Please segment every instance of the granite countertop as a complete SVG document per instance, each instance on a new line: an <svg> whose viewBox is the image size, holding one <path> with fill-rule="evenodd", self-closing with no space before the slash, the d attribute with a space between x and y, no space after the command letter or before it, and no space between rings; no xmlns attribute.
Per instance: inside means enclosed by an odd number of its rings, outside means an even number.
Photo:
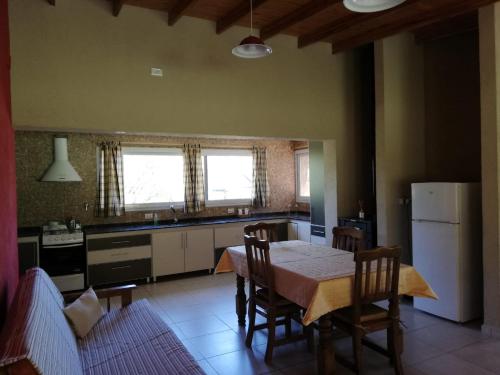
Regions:
<svg viewBox="0 0 500 375"><path fill-rule="evenodd" d="M310 216L303 213L292 214L284 213L268 213L266 214L259 214L243 217L235 216L213 217L201 218L181 219L176 223L172 220L160 221L156 224L150 221L146 222L124 223L111 224L93 225L84 226L83 229L86 234L95 234L110 233L130 231L140 231L160 229L194 226L210 225L246 222L261 220L291 219L293 220L310 221Z"/></svg>
<svg viewBox="0 0 500 375"><path fill-rule="evenodd" d="M310 221L310 216L306 213L294 213L290 214L281 212L275 213L266 213L243 217L237 216L208 217L202 218L195 218L181 219L176 223L172 220L163 220L155 224L152 221L93 225L87 225L83 226L83 231L87 234L94 234L109 233L131 231L138 231L171 228L194 226L211 225L266 220L289 219L293 220ZM25 237L41 236L42 231L42 227L20 227L18 230L18 238Z"/></svg>
<svg viewBox="0 0 500 375"><path fill-rule="evenodd" d="M18 229L18 238L27 237L33 237L41 235L42 229L41 227L21 227L19 228Z"/></svg>

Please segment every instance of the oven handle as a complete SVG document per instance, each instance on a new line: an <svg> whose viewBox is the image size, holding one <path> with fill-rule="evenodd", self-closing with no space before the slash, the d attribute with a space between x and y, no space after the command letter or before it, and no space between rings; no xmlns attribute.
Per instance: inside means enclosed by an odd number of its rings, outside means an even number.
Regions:
<svg viewBox="0 0 500 375"><path fill-rule="evenodd" d="M77 244L61 245L52 245L46 246L48 245L42 245L42 248L49 249L57 249L73 247L79 247L83 246L83 243L75 243Z"/></svg>

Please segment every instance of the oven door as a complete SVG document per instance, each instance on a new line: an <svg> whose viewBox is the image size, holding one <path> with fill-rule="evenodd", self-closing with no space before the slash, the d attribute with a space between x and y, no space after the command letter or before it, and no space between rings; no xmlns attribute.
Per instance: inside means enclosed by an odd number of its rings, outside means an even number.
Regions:
<svg viewBox="0 0 500 375"><path fill-rule="evenodd" d="M51 276L56 276L81 273L84 273L85 269L85 251L83 243L77 243L79 244L56 245L42 245L40 253L40 266Z"/></svg>

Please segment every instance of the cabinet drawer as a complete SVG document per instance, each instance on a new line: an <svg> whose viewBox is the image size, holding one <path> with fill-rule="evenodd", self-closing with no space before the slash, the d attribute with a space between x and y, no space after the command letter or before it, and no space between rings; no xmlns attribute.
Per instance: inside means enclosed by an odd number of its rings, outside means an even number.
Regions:
<svg viewBox="0 0 500 375"><path fill-rule="evenodd" d="M314 236L321 237L325 237L325 228L324 226L316 225L311 224L311 235Z"/></svg>
<svg viewBox="0 0 500 375"><path fill-rule="evenodd" d="M364 231L366 234L368 228L367 224L362 222L358 222L347 220L344 222L344 226L350 227L354 227Z"/></svg>
<svg viewBox="0 0 500 375"><path fill-rule="evenodd" d="M151 234L144 234L142 235L134 235L120 236L101 238L92 239L88 239L87 244L87 251L93 251L104 250L120 248L135 247L146 246L151 245Z"/></svg>
<svg viewBox="0 0 500 375"><path fill-rule="evenodd" d="M238 226L234 226L222 228L215 228L214 232L215 240L215 248L226 248L224 247L243 245L244 243L244 225L240 225Z"/></svg>
<svg viewBox="0 0 500 375"><path fill-rule="evenodd" d="M124 262L108 263L103 264L91 265L88 268L88 279L89 285L94 285L116 283L124 281L141 279L151 277L151 259L143 259L141 260L136 260Z"/></svg>
<svg viewBox="0 0 500 375"><path fill-rule="evenodd" d="M95 251L91 251L87 253L87 261L89 265L107 263L111 263L134 260L139 259L151 258L151 246L140 246L138 247L132 247L112 249L107 250Z"/></svg>

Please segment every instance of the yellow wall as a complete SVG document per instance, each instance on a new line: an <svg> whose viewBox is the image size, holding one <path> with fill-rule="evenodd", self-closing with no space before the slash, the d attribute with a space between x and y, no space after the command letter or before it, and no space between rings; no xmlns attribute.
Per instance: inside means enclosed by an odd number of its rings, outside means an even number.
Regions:
<svg viewBox="0 0 500 375"><path fill-rule="evenodd" d="M350 215L355 212L357 200L362 197L364 179L360 157L352 151L361 146L360 126L359 88L362 84L356 71L360 59L355 52L332 55L329 43L319 43L304 49L297 49L296 38L279 35L269 41L274 50L272 56L259 60L247 61L232 56L231 49L249 32L246 28L234 27L220 35L215 35L215 23L184 16L174 27L167 26L165 13L125 5L117 19L111 15L109 2L102 0L60 0L54 8L45 1L17 0L9 3L11 20L13 124L18 129L78 130L87 132L118 131L171 134L215 135L318 139L336 139L337 157L339 215ZM149 73L151 67L164 68L164 78L152 78Z"/></svg>
<svg viewBox="0 0 500 375"><path fill-rule="evenodd" d="M483 331L490 334L500 337L500 200L500 177L499 173L500 163L499 137L500 131L500 4L496 3L479 10L480 41L481 106L481 141L482 175L483 253L484 307L484 320Z"/></svg>
<svg viewBox="0 0 500 375"><path fill-rule="evenodd" d="M347 54L332 55L330 45L322 42L299 51L295 37L277 36L269 41L275 51L270 58L251 61L239 59L231 55L231 48L249 32L246 28L234 27L221 35L215 35L215 23L185 16L173 27L167 26L165 13L125 5L118 18L112 17L109 2L102 0L60 0L54 8L42 0L17 0L10 2L11 30L13 123L18 128L77 129L91 131L115 131L263 136L317 139L334 138L336 128L348 125L349 116L345 104L350 95L349 79L343 76L349 68ZM160 79L149 76L150 67L164 68L164 77Z"/></svg>
<svg viewBox="0 0 500 375"><path fill-rule="evenodd" d="M422 49L414 44L414 37L410 34L401 34L375 42L376 116L376 152L377 174L376 178L377 194L377 232L379 245L400 245L403 249L402 261L406 263L411 260L409 239L410 221L410 206L399 201L410 197L410 183L425 180L425 129L424 106L423 63Z"/></svg>

